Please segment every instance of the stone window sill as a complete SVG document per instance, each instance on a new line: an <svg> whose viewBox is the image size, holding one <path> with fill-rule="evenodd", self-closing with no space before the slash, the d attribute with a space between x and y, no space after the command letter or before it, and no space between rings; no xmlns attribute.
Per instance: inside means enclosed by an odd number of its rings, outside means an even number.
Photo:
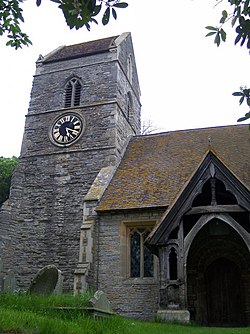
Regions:
<svg viewBox="0 0 250 334"><path fill-rule="evenodd" d="M137 277L135 278L125 278L123 281L124 284L127 285L156 285L158 284L156 279L155 277L145 278L141 278Z"/></svg>

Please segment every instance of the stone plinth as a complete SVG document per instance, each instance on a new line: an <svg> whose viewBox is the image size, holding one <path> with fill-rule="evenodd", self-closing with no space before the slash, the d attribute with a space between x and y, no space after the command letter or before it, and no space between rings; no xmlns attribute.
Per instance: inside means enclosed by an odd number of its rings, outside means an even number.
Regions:
<svg viewBox="0 0 250 334"><path fill-rule="evenodd" d="M158 310L157 313L157 319L168 322L173 322L188 323L190 320L190 314L188 310Z"/></svg>

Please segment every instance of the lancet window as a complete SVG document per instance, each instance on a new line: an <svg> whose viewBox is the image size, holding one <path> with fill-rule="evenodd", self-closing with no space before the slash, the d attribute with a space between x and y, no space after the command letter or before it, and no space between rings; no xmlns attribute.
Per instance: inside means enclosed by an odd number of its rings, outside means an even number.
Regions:
<svg viewBox="0 0 250 334"><path fill-rule="evenodd" d="M132 62L132 55L129 55L128 59L127 60L127 76L129 81L132 82L132 73L133 75L132 70L132 65L133 67Z"/></svg>
<svg viewBox="0 0 250 334"><path fill-rule="evenodd" d="M133 101L131 92L128 92L127 97L127 115L126 115L128 120L130 120L131 116L132 118L133 110Z"/></svg>
<svg viewBox="0 0 250 334"><path fill-rule="evenodd" d="M78 106L80 105L81 91L82 86L80 80L76 78L72 78L74 79L69 80L66 86L65 95L65 107L69 107Z"/></svg>
<svg viewBox="0 0 250 334"><path fill-rule="evenodd" d="M150 251L145 245L145 241L151 230L151 227L144 227L140 228L130 228L129 232L130 246L130 277L154 277L154 262L153 255Z"/></svg>

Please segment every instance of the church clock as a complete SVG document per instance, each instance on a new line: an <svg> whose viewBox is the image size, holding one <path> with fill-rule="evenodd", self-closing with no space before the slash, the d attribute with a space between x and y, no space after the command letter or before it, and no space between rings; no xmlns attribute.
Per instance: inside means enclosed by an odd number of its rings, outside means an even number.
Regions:
<svg viewBox="0 0 250 334"><path fill-rule="evenodd" d="M83 119L77 114L75 113L65 113L55 120L52 125L50 129L49 135L51 140L55 145L62 146L68 146L72 144L78 140L82 134L84 129L84 123Z"/></svg>

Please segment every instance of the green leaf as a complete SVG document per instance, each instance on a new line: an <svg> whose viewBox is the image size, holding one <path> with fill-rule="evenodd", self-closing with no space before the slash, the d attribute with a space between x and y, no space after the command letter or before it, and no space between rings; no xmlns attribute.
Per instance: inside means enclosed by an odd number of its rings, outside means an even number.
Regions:
<svg viewBox="0 0 250 334"><path fill-rule="evenodd" d="M239 22L241 26L244 25L245 21L245 20L244 16L240 16L239 18Z"/></svg>
<svg viewBox="0 0 250 334"><path fill-rule="evenodd" d="M243 96L245 95L241 92L235 92L231 95L236 96Z"/></svg>
<svg viewBox="0 0 250 334"><path fill-rule="evenodd" d="M209 33L204 36L206 37L211 36L217 33L215 32L209 32Z"/></svg>
<svg viewBox="0 0 250 334"><path fill-rule="evenodd" d="M240 46L243 46L245 42L247 36L245 34L243 37L242 35L242 40L240 44Z"/></svg>
<svg viewBox="0 0 250 334"><path fill-rule="evenodd" d="M245 96L250 97L250 89L248 88L244 88L242 91Z"/></svg>
<svg viewBox="0 0 250 334"><path fill-rule="evenodd" d="M88 0L86 4L88 8L92 13L93 11L96 6L96 0Z"/></svg>
<svg viewBox="0 0 250 334"><path fill-rule="evenodd" d="M114 19L116 20L117 18L117 14L114 8L112 8L112 14Z"/></svg>
<svg viewBox="0 0 250 334"><path fill-rule="evenodd" d="M220 44L220 36L219 32L217 32L214 42L217 46L218 48Z"/></svg>
<svg viewBox="0 0 250 334"><path fill-rule="evenodd" d="M12 46L13 41L12 40L8 40L10 41L7 41L6 46Z"/></svg>
<svg viewBox="0 0 250 334"><path fill-rule="evenodd" d="M237 16L234 16L231 22L231 25L233 28L238 18Z"/></svg>
<svg viewBox="0 0 250 334"><path fill-rule="evenodd" d="M218 28L210 26L206 26L205 28L209 30L218 31Z"/></svg>
<svg viewBox="0 0 250 334"><path fill-rule="evenodd" d="M245 116L238 119L237 122L241 122L246 120L250 118L250 112L249 112L245 114Z"/></svg>
<svg viewBox="0 0 250 334"><path fill-rule="evenodd" d="M220 21L220 23L225 23L226 20L228 16L228 14L226 10L223 10L222 13L222 17Z"/></svg>
<svg viewBox="0 0 250 334"><path fill-rule="evenodd" d="M227 41L226 40L226 32L222 29L220 29L220 35L223 42Z"/></svg>
<svg viewBox="0 0 250 334"><path fill-rule="evenodd" d="M244 15L247 15L249 10L249 6L250 0L245 0L243 11Z"/></svg>
<svg viewBox="0 0 250 334"><path fill-rule="evenodd" d="M239 103L241 106L244 101L244 96L242 96L239 101Z"/></svg>
<svg viewBox="0 0 250 334"><path fill-rule="evenodd" d="M238 35L235 40L234 44L236 45L240 40L242 36L243 35Z"/></svg>
<svg viewBox="0 0 250 334"><path fill-rule="evenodd" d="M225 18L229 17L228 16L228 14L226 10L223 10L222 12L222 16Z"/></svg>
<svg viewBox="0 0 250 334"><path fill-rule="evenodd" d="M94 16L98 15L101 10L102 6L101 5L97 5L97 7L96 5L93 11L92 16Z"/></svg>
<svg viewBox="0 0 250 334"><path fill-rule="evenodd" d="M108 7L104 13L102 20L102 24L104 25L108 24L110 17L110 7Z"/></svg>
<svg viewBox="0 0 250 334"><path fill-rule="evenodd" d="M129 5L127 3L123 2L119 3L121 2L114 4L113 7L121 8L125 8Z"/></svg>
<svg viewBox="0 0 250 334"><path fill-rule="evenodd" d="M242 35L243 34L243 30L240 24L239 26L237 26L235 30L236 30L237 33Z"/></svg>
<svg viewBox="0 0 250 334"><path fill-rule="evenodd" d="M225 24L226 19L223 17L222 17L219 22L223 24L224 22Z"/></svg>

